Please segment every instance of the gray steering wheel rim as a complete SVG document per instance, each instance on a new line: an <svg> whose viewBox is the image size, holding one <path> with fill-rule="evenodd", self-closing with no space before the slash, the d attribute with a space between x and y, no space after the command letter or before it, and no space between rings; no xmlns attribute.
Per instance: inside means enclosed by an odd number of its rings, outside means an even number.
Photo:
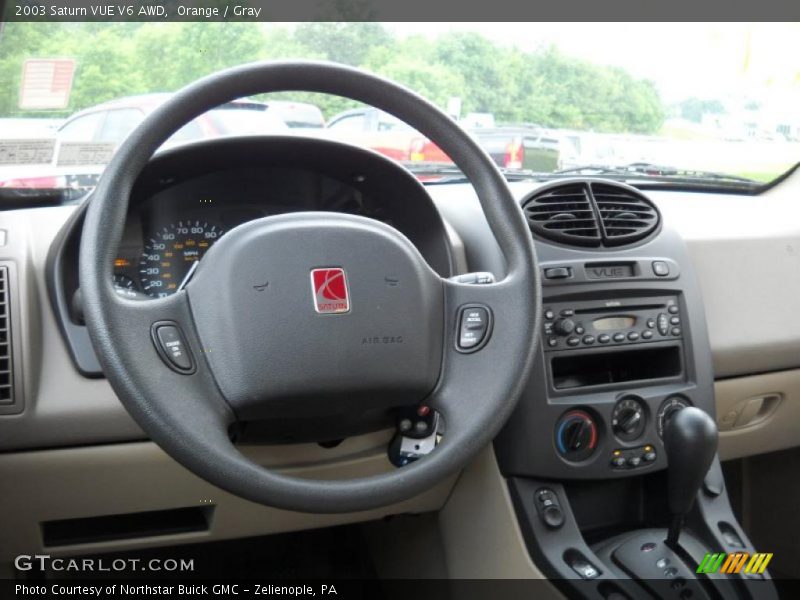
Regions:
<svg viewBox="0 0 800 600"><path fill-rule="evenodd" d="M213 484L255 502L286 509L317 513L348 512L387 506L426 491L460 469L493 439L513 410L532 367L538 336L541 301L534 246L524 218L501 173L477 143L436 107L406 88L356 69L324 62L283 61L249 64L216 73L187 86L151 114L121 145L102 177L88 207L81 244L80 278L85 304L85 318L95 350L112 387L133 417L152 439L181 464ZM486 287L447 283L445 353L439 384L432 396L432 404L446 415L448 432L443 443L430 455L402 469L364 478L336 481L299 479L264 469L239 453L228 438L226 426L233 419L227 407L204 399L200 405L191 402L214 382L209 374L198 373L186 390L186 399L176 393L169 403L163 399L163 389L142 379L148 367L137 362L147 344L131 338L138 327L144 332L146 310L152 309L154 319L164 313L191 321L191 314L178 293L166 299L144 303L153 305L137 314L132 304L116 295L111 284L111 264L124 227L130 193L136 178L156 150L180 127L211 108L240 97L287 90L327 93L352 98L394 114L433 140L452 158L472 183L492 231L506 259L507 271L504 280ZM455 314L461 305L478 301L494 310L494 339L477 353L467 356L454 351ZM190 346L198 340L190 333Z"/></svg>

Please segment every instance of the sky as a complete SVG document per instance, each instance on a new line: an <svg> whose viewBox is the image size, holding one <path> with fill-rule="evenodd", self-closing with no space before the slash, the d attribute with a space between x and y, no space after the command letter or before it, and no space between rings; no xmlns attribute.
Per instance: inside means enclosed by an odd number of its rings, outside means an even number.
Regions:
<svg viewBox="0 0 800 600"><path fill-rule="evenodd" d="M622 67L635 76L654 80L665 102L676 102L690 96L711 99L726 95L753 94L757 96L774 94L776 90L798 92L800 88L800 23L463 23L387 23L387 27L402 36L417 34L433 37L448 31L478 31L498 43L516 46L529 51L552 44L566 54L602 64Z"/></svg>

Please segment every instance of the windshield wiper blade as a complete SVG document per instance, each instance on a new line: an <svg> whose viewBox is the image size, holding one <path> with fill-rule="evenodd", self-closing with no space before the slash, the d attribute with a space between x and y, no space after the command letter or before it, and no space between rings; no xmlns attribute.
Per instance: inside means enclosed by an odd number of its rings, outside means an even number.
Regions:
<svg viewBox="0 0 800 600"><path fill-rule="evenodd" d="M711 171L682 169L673 167L644 162L636 162L618 166L613 166L594 164L558 170L554 174L576 174L590 172L599 175L613 175L620 176L643 175L648 177L687 181L696 180L706 180L739 182L754 185L760 185L760 182L744 177Z"/></svg>

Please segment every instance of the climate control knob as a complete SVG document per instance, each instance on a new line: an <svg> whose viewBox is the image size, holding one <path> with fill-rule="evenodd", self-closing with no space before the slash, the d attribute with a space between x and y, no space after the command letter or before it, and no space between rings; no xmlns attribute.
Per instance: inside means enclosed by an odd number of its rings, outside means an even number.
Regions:
<svg viewBox="0 0 800 600"><path fill-rule="evenodd" d="M574 331L576 326L574 320L567 318L563 318L556 321L553 325L554 330L557 334L564 335L569 335Z"/></svg>
<svg viewBox="0 0 800 600"><path fill-rule="evenodd" d="M617 438L623 441L632 441L638 438L644 432L646 421L646 411L643 404L637 397L632 396L628 396L619 400L614 409L612 415L612 428Z"/></svg>
<svg viewBox="0 0 800 600"><path fill-rule="evenodd" d="M598 429L595 420L588 412L581 410L573 410L564 414L556 424L556 447L561 456L570 461L575 462L584 460L591 456L597 447L598 437Z"/></svg>

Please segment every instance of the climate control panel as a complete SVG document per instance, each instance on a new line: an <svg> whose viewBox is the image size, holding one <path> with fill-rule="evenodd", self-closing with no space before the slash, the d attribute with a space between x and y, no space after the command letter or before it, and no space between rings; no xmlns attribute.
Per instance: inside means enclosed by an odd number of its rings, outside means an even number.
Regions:
<svg viewBox="0 0 800 600"><path fill-rule="evenodd" d="M677 296L654 297L599 301L567 302L547 303L544 308L542 331L545 350L558 350L582 347L622 345L683 338L683 327L681 309Z"/></svg>

